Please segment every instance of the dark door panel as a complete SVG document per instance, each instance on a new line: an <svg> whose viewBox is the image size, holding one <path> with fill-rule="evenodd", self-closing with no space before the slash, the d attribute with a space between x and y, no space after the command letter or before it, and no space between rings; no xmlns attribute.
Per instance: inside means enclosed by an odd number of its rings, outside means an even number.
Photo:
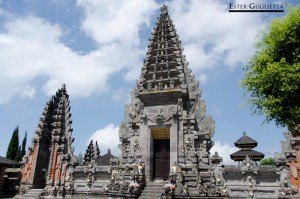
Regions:
<svg viewBox="0 0 300 199"><path fill-rule="evenodd" d="M154 178L158 178L163 179L168 178L170 166L170 140L154 140Z"/></svg>

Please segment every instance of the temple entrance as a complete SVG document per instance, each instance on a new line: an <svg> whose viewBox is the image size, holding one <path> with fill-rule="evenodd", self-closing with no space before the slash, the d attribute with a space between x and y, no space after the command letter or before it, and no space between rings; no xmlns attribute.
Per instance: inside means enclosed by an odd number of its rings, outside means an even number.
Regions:
<svg viewBox="0 0 300 199"><path fill-rule="evenodd" d="M154 156L153 160L154 172L154 179L167 179L169 174L170 166L170 141L168 140L159 140L155 139L154 142Z"/></svg>
<svg viewBox="0 0 300 199"><path fill-rule="evenodd" d="M33 180L32 188L38 189L42 189L45 188L47 179L47 170L48 170L50 154L49 149L49 143L45 142L41 142L39 147L39 151L36 162L35 172L35 176Z"/></svg>
<svg viewBox="0 0 300 199"><path fill-rule="evenodd" d="M152 129L153 145L153 179L160 179L164 180L168 178L170 169L170 130L165 128L159 128L155 129Z"/></svg>

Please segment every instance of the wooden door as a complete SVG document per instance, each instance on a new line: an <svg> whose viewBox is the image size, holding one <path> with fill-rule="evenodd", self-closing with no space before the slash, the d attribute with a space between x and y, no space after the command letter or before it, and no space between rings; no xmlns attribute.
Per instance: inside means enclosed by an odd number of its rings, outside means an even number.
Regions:
<svg viewBox="0 0 300 199"><path fill-rule="evenodd" d="M169 173L170 169L170 141L169 139L167 140L154 140L154 159L153 157L154 165L154 178L164 179L168 178Z"/></svg>

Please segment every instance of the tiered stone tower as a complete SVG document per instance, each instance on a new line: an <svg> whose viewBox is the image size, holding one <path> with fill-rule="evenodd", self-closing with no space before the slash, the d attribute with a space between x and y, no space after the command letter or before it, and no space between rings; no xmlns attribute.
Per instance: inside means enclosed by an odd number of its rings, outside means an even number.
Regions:
<svg viewBox="0 0 300 199"><path fill-rule="evenodd" d="M25 192L33 188L46 188L50 195L63 194L63 188L65 181L65 177L68 166L74 163L75 159L73 154L73 150L71 146L74 141L72 134L73 129L71 127L72 122L71 119L69 97L64 84L51 99L47 102L33 137L31 144L27 153L23 158L24 164L22 171L21 192Z"/></svg>
<svg viewBox="0 0 300 199"><path fill-rule="evenodd" d="M119 132L121 155L117 160L109 151L106 155L101 156L97 146L95 151L92 142L88 148L85 164L73 167L75 160L71 146L73 141L68 96L64 85L50 100L45 107L28 152L24 159L25 164L22 170L22 179L20 193L27 193L17 198L39 198L53 196L65 196L71 198L93 198L97 196L103 197L130 198L160 198L161 194L167 196L172 195L179 198L293 198L298 190L299 180L299 137L295 137L290 133L285 134L287 141L282 143L283 153L275 155L275 166L261 166L251 159L259 160L249 156L249 152L253 153L252 147L256 146L257 142L244 135L236 144L244 147L242 153L247 152L246 156L239 155L240 165L220 165L222 158L216 153L211 156L209 151L213 145L212 137L214 133L214 122L211 117L206 115L205 104L201 97L199 82L195 80L188 66L175 28L168 14L167 8L163 5L160 15L151 36L140 79L131 93L131 101L125 108L125 120L120 126ZM262 157L262 153L253 155ZM38 191L34 188L45 188Z"/></svg>
<svg viewBox="0 0 300 199"><path fill-rule="evenodd" d="M206 116L205 102L199 99L201 95L199 84L188 65L178 36L174 25L168 13L167 6L161 7L161 13L152 32L140 79L133 91L131 102L125 107L125 121L121 124L119 136L121 141L120 147L122 154L120 160L121 166L129 170L132 168L131 173L133 175L135 165L144 162L144 174L147 181L151 181L155 179L165 179L172 175L171 168L177 168L173 174L180 176L178 180L191 188L196 188L198 183L206 187L215 187L212 174L210 171L210 155L209 151L213 144L211 140L214 132L214 121L210 116Z"/></svg>

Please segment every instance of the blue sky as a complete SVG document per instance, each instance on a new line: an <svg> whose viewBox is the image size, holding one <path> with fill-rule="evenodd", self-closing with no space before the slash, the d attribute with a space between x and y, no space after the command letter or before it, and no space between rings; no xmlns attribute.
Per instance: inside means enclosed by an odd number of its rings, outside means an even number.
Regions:
<svg viewBox="0 0 300 199"><path fill-rule="evenodd" d="M21 140L25 131L28 131L29 144L45 104L51 95L65 82L70 95L75 142L75 153L84 152L89 138L97 139L103 155L109 147L116 155L118 139L118 127L124 116L124 105L130 100L130 93L135 81L139 76L149 37L159 12L162 1L147 0L112 1L72 0L53 0L45 1L35 0L13 1L0 0L0 133L0 155L5 156L7 148L13 129L19 124ZM215 149L224 156L225 163L229 163L229 154L235 150L233 143L246 131L250 136L258 141L258 150L270 156L280 151L280 140L284 139L282 134L286 129L277 127L273 123L263 124L264 116L253 115L249 107L243 105L246 100L244 91L238 86L243 74L243 68L255 51L254 46L259 32L263 30L271 19L283 16L278 13L228 13L228 1L186 1L179 0L165 2L169 7L170 14L177 29L185 54L196 77L201 80L200 86L203 90L202 99L206 100L208 114L212 115L215 121L216 131L213 138L216 143ZM297 5L298 1L288 1L292 5Z"/></svg>

